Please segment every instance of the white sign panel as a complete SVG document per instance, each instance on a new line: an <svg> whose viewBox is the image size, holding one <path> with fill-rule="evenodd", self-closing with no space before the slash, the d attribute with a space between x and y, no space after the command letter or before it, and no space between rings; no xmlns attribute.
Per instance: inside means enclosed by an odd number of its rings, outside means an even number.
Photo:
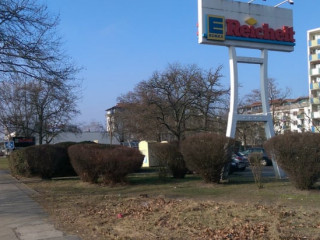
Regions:
<svg viewBox="0 0 320 240"><path fill-rule="evenodd" d="M262 5L228 0L198 0L198 20L199 28L198 37L199 43L216 45L242 47L246 48L263 49L288 52L293 51L295 44L292 10L283 8Z"/></svg>

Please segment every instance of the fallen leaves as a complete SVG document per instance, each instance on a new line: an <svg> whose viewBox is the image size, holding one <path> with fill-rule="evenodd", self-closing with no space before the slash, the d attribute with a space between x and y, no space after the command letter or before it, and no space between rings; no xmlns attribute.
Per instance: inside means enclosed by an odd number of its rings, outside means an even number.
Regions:
<svg viewBox="0 0 320 240"><path fill-rule="evenodd" d="M237 204L225 202L221 202L181 199L167 199L163 197L151 197L147 195L128 198L117 196L98 196L89 198L88 196L73 196L65 197L60 203L57 198L51 197L45 198L47 208L64 227L80 234L83 240L90 239L169 239L222 239L231 240L254 239L306 239L319 239L320 233L319 211L301 211L283 206L274 206L259 204ZM308 233L312 228L312 232Z"/></svg>

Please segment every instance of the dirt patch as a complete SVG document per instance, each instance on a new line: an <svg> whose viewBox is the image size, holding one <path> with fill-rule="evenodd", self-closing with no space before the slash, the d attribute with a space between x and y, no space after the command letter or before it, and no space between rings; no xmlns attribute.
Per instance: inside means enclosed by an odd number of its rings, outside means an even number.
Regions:
<svg viewBox="0 0 320 240"><path fill-rule="evenodd" d="M183 199L168 199L160 197L154 197L150 198L145 195L136 197L106 196L65 196L43 195L37 198L55 220L60 228L78 235L84 239L164 239L242 239L320 239L320 212L300 209L294 209L284 206L269 206L251 203L247 204L239 204L223 202Z"/></svg>
<svg viewBox="0 0 320 240"><path fill-rule="evenodd" d="M35 198L47 211L60 230L80 236L84 240L127 239L137 240L170 239L182 240L191 239L224 239L228 240L257 239L276 239L291 240L306 239L313 240L320 239L320 199L319 188L309 191L296 190L288 180L265 179L263 190L258 188L254 183L253 179L234 176L227 184L206 184L196 176L189 176L182 180L170 179L164 182L158 180L157 176L140 174L132 176L129 180L127 185L107 186L84 183L76 179L67 179L56 181L44 181L37 179L20 179L39 193Z"/></svg>

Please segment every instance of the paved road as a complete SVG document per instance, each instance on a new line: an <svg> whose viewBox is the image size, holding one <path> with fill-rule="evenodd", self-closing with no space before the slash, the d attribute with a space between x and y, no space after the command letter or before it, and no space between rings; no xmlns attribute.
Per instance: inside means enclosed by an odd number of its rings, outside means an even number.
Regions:
<svg viewBox="0 0 320 240"><path fill-rule="evenodd" d="M49 222L47 214L43 210L40 205L31 199L29 196L36 193L9 175L6 171L0 170L0 239L3 240L80 240L80 237L67 235L56 229L53 224Z"/></svg>
<svg viewBox="0 0 320 240"><path fill-rule="evenodd" d="M275 177L275 174L273 166L265 166L264 168L263 166L262 175L264 177ZM248 177L253 177L252 172L250 168L251 167L247 167L244 171L237 171L232 174L237 175Z"/></svg>

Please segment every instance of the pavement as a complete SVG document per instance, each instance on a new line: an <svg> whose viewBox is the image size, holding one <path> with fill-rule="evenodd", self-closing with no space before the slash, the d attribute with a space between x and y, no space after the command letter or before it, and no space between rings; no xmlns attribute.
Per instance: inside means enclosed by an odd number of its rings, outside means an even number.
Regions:
<svg viewBox="0 0 320 240"><path fill-rule="evenodd" d="M3 240L81 240L79 237L66 234L59 230L55 229L54 224L50 222L48 215L37 202L34 201L30 196L37 193L11 176L7 171L0 170L0 239Z"/></svg>

